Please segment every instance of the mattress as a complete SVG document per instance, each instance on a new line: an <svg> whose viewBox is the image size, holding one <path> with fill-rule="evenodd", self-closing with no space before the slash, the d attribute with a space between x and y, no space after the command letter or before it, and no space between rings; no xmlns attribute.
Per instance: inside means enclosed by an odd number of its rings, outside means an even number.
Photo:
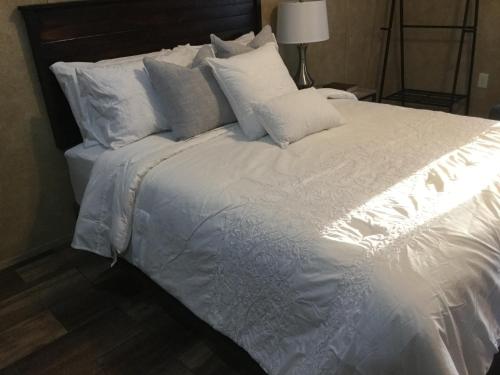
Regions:
<svg viewBox="0 0 500 375"><path fill-rule="evenodd" d="M75 199L78 204L81 204L85 190L90 180L92 170L94 165L101 155L107 152L113 154L113 150L107 149L104 146L97 144L87 147L83 143L67 150L64 155L67 161L68 166ZM157 134L148 136L122 149L127 150L147 150L159 143L163 144L168 143L175 143L172 139L172 135L169 131ZM127 156L122 160L123 164L128 162Z"/></svg>
<svg viewBox="0 0 500 375"><path fill-rule="evenodd" d="M154 136L146 146L136 143L101 156L95 165L83 199L72 246L108 257L124 256L204 320L244 348L270 375L359 375L398 374L485 375L500 341L500 124L486 120L365 102L335 101L335 105L346 120L346 125L307 137L283 150L266 137L249 143L237 126L227 126L180 143Z"/></svg>
<svg viewBox="0 0 500 375"><path fill-rule="evenodd" d="M84 147L83 143L82 143L67 150L64 154L68 165L71 183L72 184L75 201L80 204L86 187L90 178L91 172L94 164L98 158L106 149L99 144L88 147Z"/></svg>

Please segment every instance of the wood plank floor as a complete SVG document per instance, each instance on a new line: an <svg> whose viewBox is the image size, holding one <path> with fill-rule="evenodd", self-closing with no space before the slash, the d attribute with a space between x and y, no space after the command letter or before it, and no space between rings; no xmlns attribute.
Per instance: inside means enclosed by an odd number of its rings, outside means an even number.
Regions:
<svg viewBox="0 0 500 375"><path fill-rule="evenodd" d="M216 375L265 375L258 365L241 349L228 339L211 329L139 271L123 261L113 268L109 269L109 260L88 253L61 247L29 261L0 271L0 375L43 374L114 374ZM500 359L496 360L488 375L500 375Z"/></svg>

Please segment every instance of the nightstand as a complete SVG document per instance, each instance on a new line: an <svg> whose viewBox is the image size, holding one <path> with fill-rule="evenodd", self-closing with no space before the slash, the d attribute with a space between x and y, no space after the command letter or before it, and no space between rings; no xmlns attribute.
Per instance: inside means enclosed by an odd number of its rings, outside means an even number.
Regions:
<svg viewBox="0 0 500 375"><path fill-rule="evenodd" d="M376 90L363 88L358 87L356 84L352 84L336 82L331 82L318 87L325 88L330 88L347 91L353 93L359 100L376 102L377 98L377 94Z"/></svg>

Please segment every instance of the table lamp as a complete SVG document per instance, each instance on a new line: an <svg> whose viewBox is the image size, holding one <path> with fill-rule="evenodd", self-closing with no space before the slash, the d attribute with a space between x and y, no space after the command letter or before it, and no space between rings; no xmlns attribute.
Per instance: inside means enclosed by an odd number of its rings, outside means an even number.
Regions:
<svg viewBox="0 0 500 375"><path fill-rule="evenodd" d="M308 43L319 42L324 41L329 39L329 29L326 2L325 0L318 0L314 1L286 1L279 4L278 11L277 39L280 44L297 44L299 52L299 67L295 77L295 81L299 89L308 88L313 86L314 82L307 70L306 56Z"/></svg>

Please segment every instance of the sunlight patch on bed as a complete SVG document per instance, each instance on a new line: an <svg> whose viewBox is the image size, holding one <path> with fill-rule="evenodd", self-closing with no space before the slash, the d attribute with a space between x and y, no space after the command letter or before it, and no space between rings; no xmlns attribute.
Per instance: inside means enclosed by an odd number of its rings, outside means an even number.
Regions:
<svg viewBox="0 0 500 375"><path fill-rule="evenodd" d="M370 253L374 253L392 243L400 237L467 202L485 190L492 189L496 191L500 189L500 127L495 126L493 130L479 137L474 141L434 161L411 176L394 185L384 192L356 208L340 219L324 227L321 233L322 237L334 241L355 245L365 249Z"/></svg>

